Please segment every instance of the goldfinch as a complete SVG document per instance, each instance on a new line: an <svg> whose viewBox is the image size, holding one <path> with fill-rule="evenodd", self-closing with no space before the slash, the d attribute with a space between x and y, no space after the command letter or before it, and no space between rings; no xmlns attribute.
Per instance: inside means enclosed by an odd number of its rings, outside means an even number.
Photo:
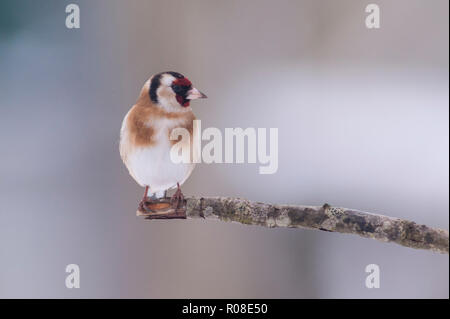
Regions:
<svg viewBox="0 0 450 319"><path fill-rule="evenodd" d="M144 195L139 205L140 209L151 211L146 204L165 196L167 189L178 188L172 198L171 203L177 202L175 209L184 198L180 188L193 171L195 163L173 163L170 157L171 146L179 141L170 139L170 134L173 128L186 128L190 133L190 146L192 143L193 122L195 117L190 106L190 100L206 98L205 94L194 88L188 78L177 72L163 72L155 75L145 82L135 105L128 111L123 120L120 133L120 155L130 174L139 185L145 188Z"/></svg>

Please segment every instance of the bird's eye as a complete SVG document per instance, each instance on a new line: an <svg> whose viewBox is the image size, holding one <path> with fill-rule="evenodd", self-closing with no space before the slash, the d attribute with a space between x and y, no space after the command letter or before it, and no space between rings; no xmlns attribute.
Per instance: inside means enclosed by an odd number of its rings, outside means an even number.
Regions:
<svg viewBox="0 0 450 319"><path fill-rule="evenodd" d="M172 84L172 90L178 95L185 96L187 92L190 88L191 87L188 87L176 84Z"/></svg>

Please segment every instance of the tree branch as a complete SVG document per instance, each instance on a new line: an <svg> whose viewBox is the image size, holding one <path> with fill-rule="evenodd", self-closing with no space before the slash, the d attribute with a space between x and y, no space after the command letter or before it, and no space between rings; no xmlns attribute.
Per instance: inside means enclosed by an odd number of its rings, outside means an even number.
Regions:
<svg viewBox="0 0 450 319"><path fill-rule="evenodd" d="M187 218L203 218L217 220L238 222L243 224L272 227L306 228L325 231L352 234L387 242L394 242L403 246L434 251L441 253L449 253L449 231L417 224L411 221L344 208L332 207L327 204L320 206L279 205L260 203L238 198L210 197L201 198L197 197L189 197L187 201ZM137 211L137 216L148 216L148 214Z"/></svg>

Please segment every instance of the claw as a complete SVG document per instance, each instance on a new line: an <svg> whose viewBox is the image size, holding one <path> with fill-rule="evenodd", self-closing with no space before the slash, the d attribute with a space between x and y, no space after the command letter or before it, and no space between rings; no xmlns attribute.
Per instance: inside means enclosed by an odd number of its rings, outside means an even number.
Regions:
<svg viewBox="0 0 450 319"><path fill-rule="evenodd" d="M141 201L140 201L138 210L148 219L186 219L186 215L185 200L184 196L181 191L179 184L177 182L177 189L173 196L168 200L165 193L163 198L157 199L154 197L149 198L147 195L150 188L146 187L144 195Z"/></svg>
<svg viewBox="0 0 450 319"><path fill-rule="evenodd" d="M151 209L147 206L147 203L151 203L154 201L146 195L148 195L148 193L149 187L147 186L146 185L144 195L140 203L139 204L139 209L142 211L150 213L155 211Z"/></svg>
<svg viewBox="0 0 450 319"><path fill-rule="evenodd" d="M150 213L155 211L151 209L147 206L147 203L151 203L152 201L153 200L142 199L140 203L139 204L139 209L145 212L149 212Z"/></svg>
<svg viewBox="0 0 450 319"><path fill-rule="evenodd" d="M170 202L172 206L176 209L178 209L180 206L180 202L182 203L184 200L184 196L181 191L179 184L178 182L177 184L177 189L176 191L171 198ZM176 204L174 207L174 203L176 200Z"/></svg>

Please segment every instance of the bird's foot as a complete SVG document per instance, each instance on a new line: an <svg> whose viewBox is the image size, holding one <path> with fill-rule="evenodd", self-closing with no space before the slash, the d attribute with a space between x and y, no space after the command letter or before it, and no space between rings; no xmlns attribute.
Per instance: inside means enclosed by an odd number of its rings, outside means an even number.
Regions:
<svg viewBox="0 0 450 319"><path fill-rule="evenodd" d="M155 201L152 199L148 197L144 197L139 204L139 207L138 207L140 211L150 213L155 212L154 210L150 208L151 204L153 204Z"/></svg>
<svg viewBox="0 0 450 319"><path fill-rule="evenodd" d="M178 184L177 183L178 188L174 195L170 198L166 198L166 193L164 193L164 197L160 198L155 198L157 196L147 197L148 189L147 187L143 198L139 204L137 215L140 216L144 216L148 219L186 219L186 201L184 197Z"/></svg>
<svg viewBox="0 0 450 319"><path fill-rule="evenodd" d="M173 195L170 200L170 202L177 215L178 215L182 218L186 218L186 202L183 194L178 183L177 184L177 189L175 193Z"/></svg>
<svg viewBox="0 0 450 319"><path fill-rule="evenodd" d="M184 196L180 188L178 183L178 187L176 191L171 198L171 200L170 201L174 209L178 209L180 206L180 204L184 202Z"/></svg>

